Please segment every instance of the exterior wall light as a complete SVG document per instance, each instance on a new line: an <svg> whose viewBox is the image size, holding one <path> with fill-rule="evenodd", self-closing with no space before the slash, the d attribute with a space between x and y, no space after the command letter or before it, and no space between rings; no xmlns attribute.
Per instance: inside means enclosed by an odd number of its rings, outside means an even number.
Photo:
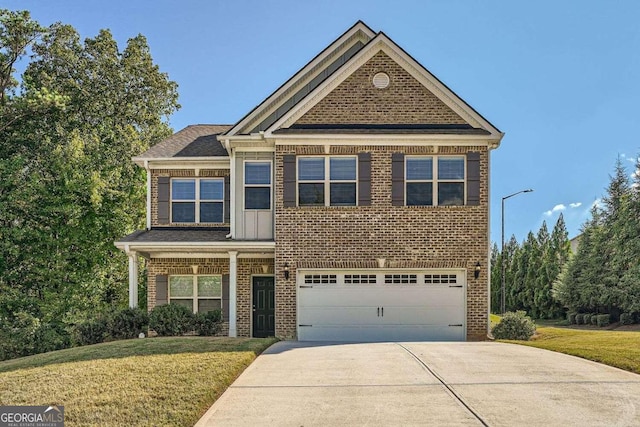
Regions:
<svg viewBox="0 0 640 427"><path fill-rule="evenodd" d="M288 262L285 262L284 267L284 276L285 280L288 280L290 275L289 274L289 266Z"/></svg>
<svg viewBox="0 0 640 427"><path fill-rule="evenodd" d="M478 279L479 276L481 271L481 265L479 261L478 261L475 266L474 271L474 278L477 279Z"/></svg>

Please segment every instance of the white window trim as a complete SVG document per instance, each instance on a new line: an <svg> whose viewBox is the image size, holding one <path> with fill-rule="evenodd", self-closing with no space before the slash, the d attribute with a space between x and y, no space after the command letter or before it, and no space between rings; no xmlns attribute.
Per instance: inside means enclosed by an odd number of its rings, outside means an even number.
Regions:
<svg viewBox="0 0 640 427"><path fill-rule="evenodd" d="M184 177L172 177L170 180L170 189L171 197L170 199L171 223L186 224L224 224L225 201L224 199L225 189L225 182L224 178L218 177L204 177L200 178ZM195 200L173 200L173 185L174 181L178 181L180 180L184 181L191 180L195 180ZM209 203L222 203L222 221L218 222L200 222L200 202ZM182 202L188 203L193 202L195 206L195 218L194 222L173 221L173 203L180 203ZM200 199L200 182L203 180L214 180L222 182L222 199Z"/></svg>
<svg viewBox="0 0 640 427"><path fill-rule="evenodd" d="M407 203L407 183L432 183L432 205L414 205L417 206L438 206L438 183L463 183L463 205L452 205L455 206L467 206L467 167L465 155L407 155L404 159L404 194L405 206L409 206ZM427 159L432 158L432 180L418 179L407 179L407 161L410 159ZM464 171L463 169L464 178L455 180L453 179L438 179L438 159L462 159Z"/></svg>
<svg viewBox="0 0 640 427"><path fill-rule="evenodd" d="M243 204L243 210L248 211L256 211L269 212L273 210L273 187L272 187L274 178L273 177L273 164L272 160L243 160L243 192L242 196ZM246 184L246 163L269 163L270 167L270 184ZM270 209L247 209L246 206L246 191L245 191L247 187L256 188L262 188L269 187L269 193Z"/></svg>
<svg viewBox="0 0 640 427"><path fill-rule="evenodd" d="M222 275L216 274L201 274L197 275L183 274L176 274L168 276L168 284L167 288L168 300L170 304L172 300L192 300L193 313L198 313L198 300L220 300L220 305L222 310ZM198 277L219 277L221 286L220 297L200 297L197 295L198 287ZM172 297L170 292L171 288L171 277L192 277L192 291L193 293L191 297Z"/></svg>
<svg viewBox="0 0 640 427"><path fill-rule="evenodd" d="M323 206L323 205L309 205L305 204L301 205L299 202L299 184L307 184L322 183L324 191L324 205L326 207L351 207L358 206L358 186L359 166L358 157L353 155L327 155L323 156L296 156L296 206L309 207ZM354 180L330 180L330 158L351 158L355 159L356 168ZM330 200L330 187L331 183L355 183L355 205L331 205ZM300 166L299 168L299 160L308 158L324 158L324 180L301 180L299 177Z"/></svg>

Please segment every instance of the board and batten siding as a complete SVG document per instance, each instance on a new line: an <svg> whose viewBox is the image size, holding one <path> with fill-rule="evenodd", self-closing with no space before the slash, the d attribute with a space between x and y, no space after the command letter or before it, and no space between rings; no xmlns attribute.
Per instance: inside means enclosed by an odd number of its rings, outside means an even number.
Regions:
<svg viewBox="0 0 640 427"><path fill-rule="evenodd" d="M235 207L235 233L234 238L240 240L260 240L273 239L274 235L274 174L273 153L237 152L235 156ZM272 174L271 181L271 209L267 210L244 210L244 165L246 160L253 161L271 161L272 164L271 169Z"/></svg>

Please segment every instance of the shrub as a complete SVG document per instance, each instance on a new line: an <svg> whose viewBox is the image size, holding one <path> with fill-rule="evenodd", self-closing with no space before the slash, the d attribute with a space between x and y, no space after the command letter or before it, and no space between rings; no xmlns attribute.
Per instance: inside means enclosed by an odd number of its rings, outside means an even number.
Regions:
<svg viewBox="0 0 640 427"><path fill-rule="evenodd" d="M567 320L569 324L576 324L576 313L567 313Z"/></svg>
<svg viewBox="0 0 640 427"><path fill-rule="evenodd" d="M597 324L597 320L598 314L592 314L590 318L590 324L596 326Z"/></svg>
<svg viewBox="0 0 640 427"><path fill-rule="evenodd" d="M590 324L592 314L590 313L585 313L583 317L583 324L588 325Z"/></svg>
<svg viewBox="0 0 640 427"><path fill-rule="evenodd" d="M628 325L633 323L634 321L633 315L630 313L622 313L620 316L620 323L623 325Z"/></svg>
<svg viewBox="0 0 640 427"><path fill-rule="evenodd" d="M575 317L575 320L577 325L584 324L584 316L586 316L582 313L577 313Z"/></svg>
<svg viewBox="0 0 640 427"><path fill-rule="evenodd" d="M34 338L34 353L40 353L63 349L71 346L71 337L64 324L57 322L46 322L40 324L40 327L35 331Z"/></svg>
<svg viewBox="0 0 640 427"><path fill-rule="evenodd" d="M207 336L213 336L220 332L222 324L222 314L221 310L214 310L208 312L196 314L195 319L195 330L198 335Z"/></svg>
<svg viewBox="0 0 640 427"><path fill-rule="evenodd" d="M149 324L149 317L146 311L139 308L125 308L127 309L118 310L108 313L107 318L108 336L113 339L124 339L137 338L141 332L147 333L147 329Z"/></svg>
<svg viewBox="0 0 640 427"><path fill-rule="evenodd" d="M515 312L506 312L499 324L494 327L492 331L493 335L496 339L528 340L532 337L536 330L535 323L528 317L524 311L519 311Z"/></svg>
<svg viewBox="0 0 640 427"><path fill-rule="evenodd" d="M597 322L597 326L601 327L608 326L610 323L610 314L603 314L595 316Z"/></svg>
<svg viewBox="0 0 640 427"><path fill-rule="evenodd" d="M182 335L194 329L194 314L185 306L174 304L166 304L154 308L149 315L149 327L153 330L160 336L171 336Z"/></svg>
<svg viewBox="0 0 640 427"><path fill-rule="evenodd" d="M76 325L74 329L73 336L74 343L81 346L95 344L103 342L108 335L108 326L106 317L100 314L95 318L87 320Z"/></svg>

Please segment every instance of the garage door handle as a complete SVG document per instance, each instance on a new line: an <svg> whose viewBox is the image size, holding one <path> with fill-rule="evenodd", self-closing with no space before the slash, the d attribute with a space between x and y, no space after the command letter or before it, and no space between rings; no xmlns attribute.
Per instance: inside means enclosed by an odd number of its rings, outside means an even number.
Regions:
<svg viewBox="0 0 640 427"><path fill-rule="evenodd" d="M377 316L380 317L380 307L378 307L377 310Z"/></svg>
<svg viewBox="0 0 640 427"><path fill-rule="evenodd" d="M381 308L381 314L383 318L384 316L384 307Z"/></svg>
<svg viewBox="0 0 640 427"><path fill-rule="evenodd" d="M447 326L452 327L461 327L464 325L462 324L450 324Z"/></svg>
<svg viewBox="0 0 640 427"><path fill-rule="evenodd" d="M453 288L461 288L464 286L460 285L451 285L448 287Z"/></svg>

